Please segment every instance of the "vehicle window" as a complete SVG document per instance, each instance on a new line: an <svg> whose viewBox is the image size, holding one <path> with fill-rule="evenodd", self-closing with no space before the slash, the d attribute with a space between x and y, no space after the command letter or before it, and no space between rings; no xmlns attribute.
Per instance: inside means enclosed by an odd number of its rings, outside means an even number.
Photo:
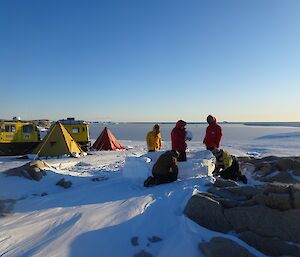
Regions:
<svg viewBox="0 0 300 257"><path fill-rule="evenodd" d="M16 128L15 125L5 125L5 132L16 132Z"/></svg>
<svg viewBox="0 0 300 257"><path fill-rule="evenodd" d="M76 134L79 133L79 128L75 127L77 128L72 128L72 133Z"/></svg>
<svg viewBox="0 0 300 257"><path fill-rule="evenodd" d="M26 133L30 133L34 130L33 129L32 125L24 125L23 128L23 132Z"/></svg>

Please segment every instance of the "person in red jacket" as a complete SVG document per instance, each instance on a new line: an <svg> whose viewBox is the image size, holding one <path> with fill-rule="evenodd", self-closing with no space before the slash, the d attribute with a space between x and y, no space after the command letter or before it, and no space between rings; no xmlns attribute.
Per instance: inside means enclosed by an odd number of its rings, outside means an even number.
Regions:
<svg viewBox="0 0 300 257"><path fill-rule="evenodd" d="M186 149L187 145L185 141L186 141L186 129L185 127L187 123L185 121L181 120L177 121L175 128L174 127L171 133L172 150L178 151L179 152L179 156L177 160L178 162L185 161L186 161Z"/></svg>
<svg viewBox="0 0 300 257"><path fill-rule="evenodd" d="M213 149L218 148L220 147L220 143L222 135L222 129L217 123L216 118L211 115L208 115L207 118L207 123L209 124L206 130L205 138L204 138L203 142L206 146L207 150L208 150L212 151Z"/></svg>

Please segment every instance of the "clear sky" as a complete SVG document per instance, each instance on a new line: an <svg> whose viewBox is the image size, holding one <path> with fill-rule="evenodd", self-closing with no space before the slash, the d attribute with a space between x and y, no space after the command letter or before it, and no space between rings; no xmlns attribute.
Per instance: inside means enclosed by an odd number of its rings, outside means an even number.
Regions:
<svg viewBox="0 0 300 257"><path fill-rule="evenodd" d="M205 121L207 114L212 114L222 121L300 121L300 0L189 0L185 1L169 0L108 0L104 1L74 0L0 0L0 85L1 89L0 118L9 118L20 115L23 119L36 119L41 118L58 119L73 116L79 119L104 121L175 121L179 119L190 121Z"/></svg>

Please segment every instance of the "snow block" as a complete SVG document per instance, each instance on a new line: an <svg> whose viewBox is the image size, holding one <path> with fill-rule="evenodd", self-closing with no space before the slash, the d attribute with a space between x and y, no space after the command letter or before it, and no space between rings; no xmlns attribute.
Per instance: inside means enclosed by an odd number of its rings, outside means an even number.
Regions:
<svg viewBox="0 0 300 257"><path fill-rule="evenodd" d="M152 161L149 158L145 157L126 157L125 162L125 164L122 170L122 172L123 176L132 179L144 179L151 175L151 168L150 168L148 163Z"/></svg>

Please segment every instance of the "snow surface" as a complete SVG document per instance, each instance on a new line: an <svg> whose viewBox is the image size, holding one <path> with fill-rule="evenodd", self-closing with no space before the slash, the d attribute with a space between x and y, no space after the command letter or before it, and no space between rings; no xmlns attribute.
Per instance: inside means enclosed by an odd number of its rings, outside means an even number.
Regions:
<svg viewBox="0 0 300 257"><path fill-rule="evenodd" d="M10 157L0 157L0 199L18 199L13 214L0 218L0 256L10 257L19 256L25 257L34 256L46 257L119 256L133 256L143 250L157 257L165 257L202 256L198 246L199 242L206 241L215 236L222 236L232 239L257 256L265 256L241 241L233 234L224 234L208 230L196 224L183 215L183 211L187 202L194 192L207 190L207 185L212 179L209 175L214 168L210 152L205 150L201 142L188 142L189 150L187 154L188 161L184 163L179 163L179 178L176 182L148 188L143 188L143 182L151 173L151 168L161 153L146 153L146 146L144 141L121 141L129 150L124 151L92 152L83 158L62 158L45 160L53 167L40 182L32 181L18 177L6 177L1 171L20 166L29 161ZM261 156L267 154L288 155L298 155L299 140L289 149L281 139L270 137L266 139L261 139L243 144L235 142L225 143L225 148L234 154ZM73 184L71 188L65 189L54 184L63 177L67 180L71 180ZM159 242L150 242L153 236L161 238ZM164 150L169 149L171 142L164 142ZM253 184L256 182L250 179L248 183ZM138 242L135 246L132 241ZM265 149L264 153L259 149Z"/></svg>

